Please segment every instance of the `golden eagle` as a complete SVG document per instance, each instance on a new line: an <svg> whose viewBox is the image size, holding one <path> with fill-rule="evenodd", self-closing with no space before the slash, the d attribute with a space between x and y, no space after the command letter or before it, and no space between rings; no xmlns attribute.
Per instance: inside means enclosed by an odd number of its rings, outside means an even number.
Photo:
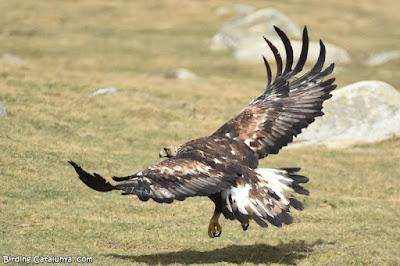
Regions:
<svg viewBox="0 0 400 266"><path fill-rule="evenodd" d="M73 162L69 161L85 184L94 190L103 192L115 190L121 190L125 194L135 194L141 201L153 200L160 203L171 203L175 200L183 201L186 197L207 196L215 203L215 210L208 227L208 234L211 238L220 236L222 229L218 221L221 213L228 219L237 220L241 223L243 230L247 230L251 219L262 227L268 227L267 221L277 227L294 222L290 212L290 207L299 210L303 209L302 204L294 198L293 193L308 195L309 191L300 185L308 182L308 177L296 174L301 168L288 168L272 169L258 168L258 161L270 154L275 154L318 117L323 115L322 108L323 102L331 97L330 92L336 87L334 78L323 80L334 70L334 63L323 70L326 52L324 44L321 40L319 57L313 68L300 77L295 77L303 68L307 59L309 40L306 26L303 31L302 48L298 62L293 69L293 50L290 42L284 31L274 27L284 45L286 53L286 61L284 69L281 57L277 49L268 39L264 38L274 55L277 66L276 78L272 81L271 67L263 56L268 78L266 89L262 95L255 99L237 116L226 123L211 135L174 146L164 148L160 153L160 157L169 157L165 160L127 177L112 177L118 183L113 185L97 174L89 174Z"/></svg>

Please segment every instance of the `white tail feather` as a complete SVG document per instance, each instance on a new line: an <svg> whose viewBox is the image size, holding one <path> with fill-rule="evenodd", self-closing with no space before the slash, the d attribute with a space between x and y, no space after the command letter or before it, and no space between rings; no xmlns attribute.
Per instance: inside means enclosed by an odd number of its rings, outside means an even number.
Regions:
<svg viewBox="0 0 400 266"><path fill-rule="evenodd" d="M289 205L289 200L285 191L294 193L294 189L289 186L292 184L293 180L284 175L287 175L287 171L278 169L256 168L255 170L259 175L260 180L259 184L266 189L270 188L274 192L277 194L282 201L284 205ZM266 181L264 182L261 181Z"/></svg>
<svg viewBox="0 0 400 266"><path fill-rule="evenodd" d="M263 223L259 218L280 220L275 225L281 222L290 223L289 219L285 219L288 215L289 208L291 203L292 193L296 192L296 186L300 187L293 178L302 177L292 174L299 169L274 169L258 168L253 170L254 177L252 182L242 182L238 181L236 186L222 192L222 197L229 215L224 216L243 220L248 220L252 218L263 227ZM307 182L307 178L303 177L303 182ZM245 180L252 180L247 178Z"/></svg>

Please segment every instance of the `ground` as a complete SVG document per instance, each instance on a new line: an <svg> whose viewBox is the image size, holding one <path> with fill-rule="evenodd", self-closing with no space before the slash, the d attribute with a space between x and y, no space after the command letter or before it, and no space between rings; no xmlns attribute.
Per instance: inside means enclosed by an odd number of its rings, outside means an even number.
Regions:
<svg viewBox="0 0 400 266"><path fill-rule="evenodd" d="M278 156L271 156L261 162L262 167L302 167L302 173L310 177L307 187L312 195L299 197L305 206L304 212L294 212L295 223L284 227L263 229L251 223L249 231L243 232L238 222L222 220L223 232L219 239L210 239L207 235L208 222L213 212L213 203L206 198L194 198L168 205L140 201L135 197L121 196L117 193L100 193L90 190L79 180L67 160L74 160L88 170L97 172L106 177L127 175L159 161L158 152L162 147L210 134L226 121L241 111L251 100L262 92L266 79L261 60L259 65L238 64L228 52L210 52L210 39L229 16L216 16L216 8L230 5L230 1L33 1L0 1L0 57L6 54L14 56L14 60L0 60L0 99L10 115L0 117L0 256L90 256L97 265L164 264L297 264L301 265L330 264L400 264L399 186L400 182L400 138L393 138L380 143L356 146L345 150L330 150L323 147L306 147L299 149L283 149ZM366 68L363 64L368 56L374 53L399 49L400 32L398 11L400 4L397 0L351 2L347 1L256 1L240 2L258 7L274 7L287 15L299 26L307 24L311 40L321 39L345 48L353 59L351 64L337 67L334 73L339 87L363 80L382 80L400 89L400 61L393 61L376 68ZM188 68L200 77L196 81L166 79L162 73L181 67ZM117 93L99 96L90 96L95 90L116 87Z"/></svg>

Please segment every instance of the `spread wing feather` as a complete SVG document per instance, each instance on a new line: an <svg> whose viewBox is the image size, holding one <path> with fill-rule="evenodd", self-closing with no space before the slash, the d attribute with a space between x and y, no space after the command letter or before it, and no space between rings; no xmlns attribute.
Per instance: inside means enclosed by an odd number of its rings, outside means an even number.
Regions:
<svg viewBox="0 0 400 266"><path fill-rule="evenodd" d="M104 192L114 190L122 190L125 194L136 194L141 200L146 201L151 198L160 203L170 203L175 199L181 201L188 197L197 196L207 196L213 193L216 193L233 186L237 176L233 175L228 175L223 171L217 170L209 166L206 162L202 162L189 158L185 158L173 157L153 166L147 168L135 174L125 177L113 177L114 181L119 181L120 183L113 185L108 182L102 177L95 173L93 175L88 173L70 160L70 164L73 165L80 178L86 185L95 190Z"/></svg>
<svg viewBox="0 0 400 266"><path fill-rule="evenodd" d="M322 71L325 60L326 50L322 41L320 41L320 52L316 63L312 69L297 79L295 75L302 71L306 62L309 43L308 34L305 26L303 33L302 49L299 60L294 69L292 69L293 61L293 50L289 40L283 31L276 27L274 27L283 42L287 57L285 67L283 71L282 59L277 49L269 40L264 38L274 54L277 65L277 73L274 81L271 84L271 69L264 57L268 80L266 89L262 95L255 99L237 116L226 123L212 135L225 136L233 140L243 142L256 154L259 159L263 158L269 154L276 154L281 148L289 143L305 128L314 121L316 117L323 115L322 108L323 102L331 97L330 92L337 86L332 83L336 80L332 78L324 81L323 79L333 71L334 63Z"/></svg>
<svg viewBox="0 0 400 266"><path fill-rule="evenodd" d="M171 203L174 199L179 200L183 200L188 197L195 196L207 196L213 193L217 193L224 189L231 187L234 183L236 176L228 176L223 172L210 167L206 162L202 162L189 158L185 158L173 157L153 166L147 168L131 176L128 176L126 181L120 183L115 186L117 189L125 191L126 194L136 194L141 200L146 201L151 198L158 202L162 202Z"/></svg>

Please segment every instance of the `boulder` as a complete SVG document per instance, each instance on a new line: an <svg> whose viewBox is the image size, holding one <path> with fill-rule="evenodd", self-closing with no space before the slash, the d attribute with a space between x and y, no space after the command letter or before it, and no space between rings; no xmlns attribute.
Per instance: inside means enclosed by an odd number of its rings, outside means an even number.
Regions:
<svg viewBox="0 0 400 266"><path fill-rule="evenodd" d="M367 60L365 64L368 66L373 67L382 65L388 62L393 60L400 59L400 51L396 50L398 51L389 51L376 54L372 56Z"/></svg>
<svg viewBox="0 0 400 266"><path fill-rule="evenodd" d="M262 63L261 55L266 55L266 58L272 63L275 61L273 55L268 46L264 41L263 36L267 37L279 49L283 55L285 50L283 44L274 28L276 26L283 30L290 39L294 50L295 58L298 58L302 47L301 36L301 30L286 16L275 9L267 8L239 15L228 21L223 25L217 34L213 37L211 45L211 50L229 50L233 51L234 58L241 62L254 64L255 63ZM332 44L325 43L327 50L326 62L330 63L345 64L350 63L351 59L347 51ZM312 62L317 60L319 53L319 42L310 42L308 61Z"/></svg>
<svg viewBox="0 0 400 266"><path fill-rule="evenodd" d="M332 92L333 96L331 99L324 103L324 116L316 118L316 121L312 124L299 135L289 147L295 147L312 144L321 144L333 148L341 148L350 146L356 144L377 142L395 136L400 136L400 93L394 88L385 82L375 81L362 81L347 86Z"/></svg>
<svg viewBox="0 0 400 266"><path fill-rule="evenodd" d="M221 7L217 8L215 12L217 15L221 15L240 14L240 15L247 14L256 10L256 8L252 6L240 4L233 4L233 5L225 7Z"/></svg>
<svg viewBox="0 0 400 266"><path fill-rule="evenodd" d="M285 15L275 9L267 8L268 9L263 9L253 12L239 15L231 19L224 24L216 35L212 38L211 50L226 50L235 49L243 43L250 43L264 36L268 36L269 39L279 38L273 27L274 25L280 28L290 37L301 37L301 30Z"/></svg>

